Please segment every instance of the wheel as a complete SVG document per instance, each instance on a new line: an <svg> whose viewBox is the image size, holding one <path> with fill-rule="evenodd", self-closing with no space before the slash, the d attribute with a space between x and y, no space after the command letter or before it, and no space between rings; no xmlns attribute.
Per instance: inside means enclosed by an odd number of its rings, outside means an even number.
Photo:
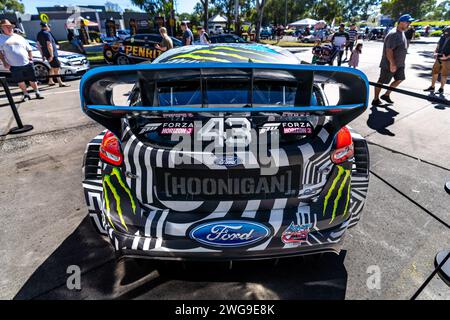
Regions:
<svg viewBox="0 0 450 320"><path fill-rule="evenodd" d="M130 60L127 56L123 55L118 55L116 58L115 63L118 65L125 65L130 64Z"/></svg>
<svg viewBox="0 0 450 320"><path fill-rule="evenodd" d="M38 81L43 82L48 82L49 70L49 69L45 64L39 63L35 63L34 65L35 75Z"/></svg>

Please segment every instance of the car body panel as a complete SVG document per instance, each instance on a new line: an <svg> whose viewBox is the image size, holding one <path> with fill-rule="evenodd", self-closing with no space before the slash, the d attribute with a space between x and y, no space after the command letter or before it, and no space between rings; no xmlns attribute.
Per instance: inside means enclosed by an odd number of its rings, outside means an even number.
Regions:
<svg viewBox="0 0 450 320"><path fill-rule="evenodd" d="M351 130L356 157L336 165L330 159L337 131L367 107L368 91L367 79L362 72L345 68L301 65L289 52L276 48L257 45L211 45L179 48L161 55L153 64L102 68L90 71L82 80L80 90L83 111L115 133L120 142L124 163L118 167L99 159L98 152L105 131L93 139L87 146L83 164L84 179L83 186L90 215L98 231L109 236L118 256L170 259L210 259L215 260L258 259L323 252L339 252L346 229L358 222L367 195L369 159L367 145L363 137ZM253 70L251 79L259 82L260 71L278 79L276 72L290 72L304 79L313 74L321 81L340 81L361 90L360 96L349 98L344 89L341 101L345 106L328 106L319 84L313 84L311 105L300 107L279 106L269 109L262 107L216 109L211 105L198 109L174 105L133 107L137 98L131 90L129 112L122 113L128 106L100 106L102 88L95 87L96 79L103 81L112 90L107 72L117 75L124 73L126 79L136 79L131 72L138 72L142 79L170 79L174 74L183 78L183 73L198 69L202 77L223 73L223 86L227 88L231 70ZM245 150L224 155L202 150L175 149L163 140L155 140L155 128L161 129L166 124L181 124L191 121L197 129L203 129L213 118L226 120L237 117L248 120L252 128L281 128L272 123L308 122L312 128L311 136L302 136L293 140L281 138L279 147L268 147L270 165L264 164L259 156L253 155L254 162L244 160L253 153ZM346 110L345 104L353 101L356 105ZM186 81L195 81L195 72ZM268 174L267 169L277 169ZM241 62L250 59L253 63Z"/></svg>

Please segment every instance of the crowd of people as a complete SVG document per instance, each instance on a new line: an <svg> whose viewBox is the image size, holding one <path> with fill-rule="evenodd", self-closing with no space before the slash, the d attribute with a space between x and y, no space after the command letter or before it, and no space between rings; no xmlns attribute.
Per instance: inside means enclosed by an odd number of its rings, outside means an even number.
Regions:
<svg viewBox="0 0 450 320"><path fill-rule="evenodd" d="M0 27L2 32L0 35L0 60L6 70L10 71L11 75L11 81L16 82L23 93L21 101L24 102L31 99L28 89L27 82L31 87L35 94L36 99L45 99L39 90L33 64L33 57L32 53L33 49L28 41L24 38L20 32L15 32L15 25L5 18L0 21ZM48 86L55 86L55 79L61 88L70 86L62 81L59 75L61 64L58 58L58 46L56 41L50 30L50 26L43 22L40 24L41 28L37 35L37 46L41 54L42 59L48 61L50 68L48 82Z"/></svg>
<svg viewBox="0 0 450 320"><path fill-rule="evenodd" d="M6 69L11 72L11 77L19 86L23 94L22 101L30 100L31 97L27 89L27 83L31 86L37 99L44 99L38 87L33 67L32 48L26 39L18 32L10 21L3 19L0 23L2 34L0 34L0 60ZM415 30L410 23L415 20L408 14L404 14L398 19L396 27L389 30L383 36L384 45L380 65L380 74L377 82L395 88L405 79L405 60L411 41L415 35ZM340 24L338 30L332 35L330 44L324 44L319 38L312 49L312 64L332 64L335 59L339 67L346 61L351 68L358 68L361 55L363 51L363 42L359 40L359 34L355 23L351 23L347 32L344 24ZM61 64L58 58L58 44L51 32L50 26L42 21L40 30L37 36L37 45L43 59L48 61L50 68L48 86L54 86L58 83L60 87L68 87L59 76ZM440 76L440 87L437 92L443 95L445 86L450 70L450 27L446 27L434 53L435 61L432 71L431 85L423 90L429 92L435 92L435 85ZM165 27L160 27L159 32L163 40L154 47L164 52L173 49L174 44ZM181 25L183 46L194 45L194 35L188 24L183 22ZM381 89L376 86L372 105L377 106L382 104L382 100L388 103L393 103L390 97L390 89L381 96ZM197 32L200 44L206 45L211 43L209 36L203 27L199 25ZM85 53L84 47L74 34L69 29L68 38L70 43L80 51ZM280 35L283 29L281 25L277 30ZM369 29L365 28L366 37Z"/></svg>

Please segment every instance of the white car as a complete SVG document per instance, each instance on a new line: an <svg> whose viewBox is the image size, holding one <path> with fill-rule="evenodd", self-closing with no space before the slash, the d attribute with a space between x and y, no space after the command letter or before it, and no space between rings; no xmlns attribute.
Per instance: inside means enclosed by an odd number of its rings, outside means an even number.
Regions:
<svg viewBox="0 0 450 320"><path fill-rule="evenodd" d="M61 63L60 75L65 75L69 77L79 77L89 70L90 66L86 56L76 53L60 50L58 50L58 58ZM47 60L43 61L41 54L37 46L36 42L31 40L27 40L30 44L33 50L32 52L35 71L36 76L38 80L42 81L46 81L49 74L50 66ZM0 72L4 73L8 72L0 61Z"/></svg>

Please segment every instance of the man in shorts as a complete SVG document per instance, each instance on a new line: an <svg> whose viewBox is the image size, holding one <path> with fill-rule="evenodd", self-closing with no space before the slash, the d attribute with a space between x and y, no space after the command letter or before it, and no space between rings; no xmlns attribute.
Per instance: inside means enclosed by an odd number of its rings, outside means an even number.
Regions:
<svg viewBox="0 0 450 320"><path fill-rule="evenodd" d="M58 75L61 66L60 62L58 58L58 51L56 42L52 34L51 34L49 25L47 23L41 22L41 31L38 32L37 37L38 46L41 52L42 57L46 59L49 63L51 68L50 71L50 76L54 75ZM60 77L56 77L60 87L67 87L70 85L63 83ZM55 85L54 81L54 77L51 77L48 84L51 86Z"/></svg>
<svg viewBox="0 0 450 320"><path fill-rule="evenodd" d="M398 21L397 28L390 31L385 37L384 42L382 58L380 64L380 76L377 82L381 84L388 84L394 77L394 81L389 86L396 88L405 78L405 60L407 52L407 40L404 33L408 28L410 24L414 19L408 14L403 14ZM381 88L375 86L375 95L371 105L378 106L382 105L381 99L390 104L394 104L390 97L391 90L388 90L380 97Z"/></svg>
<svg viewBox="0 0 450 320"><path fill-rule="evenodd" d="M354 23L353 22L350 26L350 30L348 31L349 39L349 40L345 47L345 60L349 59L348 58L348 51L350 51L350 55L352 53L356 42L357 42L358 38L358 31L356 28L356 24Z"/></svg>
<svg viewBox="0 0 450 320"><path fill-rule="evenodd" d="M450 27L445 27L443 34L439 41L434 53L435 59L436 59L432 70L432 77L431 86L423 91L435 92L435 84L438 78L438 75L441 74L441 85L438 91L440 95L444 93L444 87L447 81L447 78L450 71Z"/></svg>
<svg viewBox="0 0 450 320"><path fill-rule="evenodd" d="M11 72L12 80L18 83L19 86L23 93L22 103L26 100L30 100L31 98L27 90L27 86L24 81L29 82L35 93L37 99L43 99L43 97L40 93L36 81L36 79L32 61L33 58L32 53L32 48L26 39L19 35L14 33L14 26L9 20L5 19L0 21L0 26L2 30L3 34L0 35L0 59L6 69Z"/></svg>

